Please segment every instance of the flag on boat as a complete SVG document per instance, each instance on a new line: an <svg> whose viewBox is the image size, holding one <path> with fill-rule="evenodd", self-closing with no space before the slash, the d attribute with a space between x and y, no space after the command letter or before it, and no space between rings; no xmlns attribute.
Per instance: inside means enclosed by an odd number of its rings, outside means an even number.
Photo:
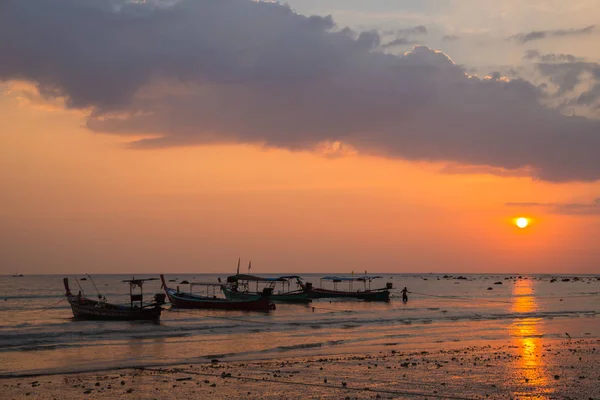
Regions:
<svg viewBox="0 0 600 400"><path fill-rule="evenodd" d="M251 262L250 260L248 267L248 271L250 271L251 267Z"/></svg>
<svg viewBox="0 0 600 400"><path fill-rule="evenodd" d="M237 270L237 274L239 274L239 270L240 266L241 258L238 258Z"/></svg>

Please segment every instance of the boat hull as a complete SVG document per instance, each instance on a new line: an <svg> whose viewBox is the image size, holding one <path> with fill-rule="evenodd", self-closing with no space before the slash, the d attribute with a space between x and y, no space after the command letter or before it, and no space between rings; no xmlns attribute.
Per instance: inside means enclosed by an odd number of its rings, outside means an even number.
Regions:
<svg viewBox="0 0 600 400"><path fill-rule="evenodd" d="M145 308L138 308L138 309L94 302L88 300L81 302L74 296L68 299L75 317L79 319L100 320L119 320L123 321L144 320L159 320L162 309L159 305Z"/></svg>
<svg viewBox="0 0 600 400"><path fill-rule="evenodd" d="M295 303L308 304L313 300L308 296L308 291L301 291L289 293L276 294L272 294L267 297L263 296L262 293L250 292L237 292L230 289L231 288L224 287L223 292L226 298L233 300L245 300L263 298L263 297L267 298L271 301L278 303Z"/></svg>
<svg viewBox="0 0 600 400"><path fill-rule="evenodd" d="M173 308L196 309L236 310L247 311L258 311L267 312L275 308L267 296L254 299L217 299L180 292L178 293L172 289L165 289L167 296Z"/></svg>
<svg viewBox="0 0 600 400"><path fill-rule="evenodd" d="M362 300L367 301L381 301L385 302L390 301L390 292L386 289L367 291L350 292L344 291L331 290L319 288L314 288L309 291L308 295L313 299L328 298L350 298Z"/></svg>

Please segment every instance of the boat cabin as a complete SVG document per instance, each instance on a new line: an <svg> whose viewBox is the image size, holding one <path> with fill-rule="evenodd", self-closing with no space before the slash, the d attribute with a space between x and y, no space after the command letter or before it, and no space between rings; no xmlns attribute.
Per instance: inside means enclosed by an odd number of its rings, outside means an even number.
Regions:
<svg viewBox="0 0 600 400"><path fill-rule="evenodd" d="M129 284L130 300L130 304L131 308L144 308L143 299L143 286L145 282L149 281L158 280L158 278L154 278L136 279L133 276L131 280L123 280L122 282ZM154 301L157 303L164 302L164 294L161 293L154 296ZM135 289L139 289L139 293L134 293L138 290Z"/></svg>
<svg viewBox="0 0 600 400"><path fill-rule="evenodd" d="M241 292L252 292L261 293L268 295L275 293L288 293L296 289L291 287L293 283L302 288L303 286L302 277L295 275L289 275L277 277L261 277L253 275L243 274L239 274L227 277L228 286L232 291Z"/></svg>

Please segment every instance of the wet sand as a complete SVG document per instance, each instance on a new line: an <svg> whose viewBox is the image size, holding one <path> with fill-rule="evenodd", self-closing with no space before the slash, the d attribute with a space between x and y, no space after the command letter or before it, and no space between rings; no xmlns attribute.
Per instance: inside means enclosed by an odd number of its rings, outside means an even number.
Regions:
<svg viewBox="0 0 600 400"><path fill-rule="evenodd" d="M392 399L413 398L470 399L474 398L489 399L600 399L600 340L560 340L550 341L535 339L539 342L524 342L517 344L459 347L434 351L402 352L392 349L373 354L302 358L251 362L227 362L215 359L204 364L118 370L69 374L22 377L2 377L0 384L3 399L20 399L26 397L38 399L113 399L118 397L136 399L170 399L193 398L230 399L294 399L309 398L332 399Z"/></svg>

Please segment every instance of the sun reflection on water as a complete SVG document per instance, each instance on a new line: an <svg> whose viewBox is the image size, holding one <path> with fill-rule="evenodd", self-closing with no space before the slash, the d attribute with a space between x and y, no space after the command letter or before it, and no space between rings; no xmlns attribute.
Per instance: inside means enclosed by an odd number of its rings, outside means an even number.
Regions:
<svg viewBox="0 0 600 400"><path fill-rule="evenodd" d="M515 379L523 379L527 387L538 393L549 393L548 381L543 362L542 335L538 327L540 319L533 317L527 317L523 318L517 318L509 327L509 331L514 345L518 347L518 353L517 364L515 370ZM511 307L511 311L516 314L532 314L539 308L533 293L532 281L528 279L519 280L513 285L513 302ZM524 393L515 393L515 395L521 395Z"/></svg>

